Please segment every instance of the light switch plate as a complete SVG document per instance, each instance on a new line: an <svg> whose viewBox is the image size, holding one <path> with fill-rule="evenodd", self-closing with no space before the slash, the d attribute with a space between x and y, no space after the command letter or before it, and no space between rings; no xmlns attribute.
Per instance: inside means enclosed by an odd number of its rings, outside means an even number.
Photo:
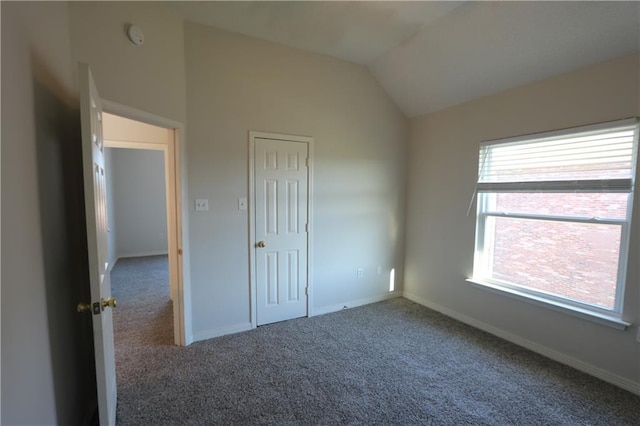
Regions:
<svg viewBox="0 0 640 426"><path fill-rule="evenodd" d="M247 199L243 197L238 199L238 210L247 210Z"/></svg>
<svg viewBox="0 0 640 426"><path fill-rule="evenodd" d="M209 210L208 199L196 199L195 202L195 211L207 211Z"/></svg>

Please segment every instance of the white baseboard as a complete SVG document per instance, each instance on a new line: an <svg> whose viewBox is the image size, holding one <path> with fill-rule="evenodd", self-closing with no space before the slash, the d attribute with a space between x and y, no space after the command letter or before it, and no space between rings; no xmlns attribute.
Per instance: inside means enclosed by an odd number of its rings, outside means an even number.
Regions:
<svg viewBox="0 0 640 426"><path fill-rule="evenodd" d="M379 302L393 298L402 297L402 292L391 292L383 295L376 296L345 302L338 304L316 308L313 309L309 316L317 316L339 311L343 309L353 308L356 307Z"/></svg>
<svg viewBox="0 0 640 426"><path fill-rule="evenodd" d="M111 273L116 264L119 259L120 258L116 256L114 260L109 265L107 269L109 273Z"/></svg>
<svg viewBox="0 0 640 426"><path fill-rule="evenodd" d="M254 329L251 322L197 332L191 336L187 336L186 343L188 345L192 343L226 335L247 331ZM320 308L316 308L310 316L316 316L339 311L346 308L351 308L368 304L379 302L393 298L402 297L401 292L393 292L384 295L357 300Z"/></svg>
<svg viewBox="0 0 640 426"><path fill-rule="evenodd" d="M587 363L583 361L521 337L477 320L473 318L447 308L420 297L407 292L403 292L403 297L438 312L476 328L484 331L549 358L619 387L640 396L640 383L631 380Z"/></svg>
<svg viewBox="0 0 640 426"><path fill-rule="evenodd" d="M253 329L251 322L245 323L228 326L208 330L200 331L196 333L187 340L189 344L194 342L206 340L225 335L237 333L247 331Z"/></svg>
<svg viewBox="0 0 640 426"><path fill-rule="evenodd" d="M128 258L137 257L144 257L151 256L164 255L168 255L168 251L150 251L146 252L129 253L125 254L117 254L116 259Z"/></svg>
<svg viewBox="0 0 640 426"><path fill-rule="evenodd" d="M168 252L164 251L160 251L162 252L147 252L131 254L120 255L116 255L114 261L110 264L108 268L109 272L111 272L117 263L119 259L138 257L154 256L159 255L168 255Z"/></svg>

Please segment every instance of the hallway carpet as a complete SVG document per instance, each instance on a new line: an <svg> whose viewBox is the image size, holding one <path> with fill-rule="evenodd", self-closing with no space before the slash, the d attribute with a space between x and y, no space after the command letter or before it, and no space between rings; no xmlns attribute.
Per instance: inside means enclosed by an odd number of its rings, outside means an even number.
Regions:
<svg viewBox="0 0 640 426"><path fill-rule="evenodd" d="M404 299L397 299L316 317L289 321L263 326L251 331L195 343L185 348L173 346L171 305L168 299L166 256L120 260L113 271L113 291L120 301L115 314L118 397L118 425L203 425L226 424L323 425L344 424L457 425L640 425L640 397L456 321Z"/></svg>

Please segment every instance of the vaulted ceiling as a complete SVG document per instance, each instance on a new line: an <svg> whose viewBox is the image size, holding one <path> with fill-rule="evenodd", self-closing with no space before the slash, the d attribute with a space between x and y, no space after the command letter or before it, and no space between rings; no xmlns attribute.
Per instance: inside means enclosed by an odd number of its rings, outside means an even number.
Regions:
<svg viewBox="0 0 640 426"><path fill-rule="evenodd" d="M640 2L596 2L580 1L558 2L453 2L445 1L401 2L302 2L241 1L237 2L170 2L166 4L189 20L297 48L339 58L366 66L406 115L413 117L465 102L479 97L582 68L593 64L640 51Z"/></svg>

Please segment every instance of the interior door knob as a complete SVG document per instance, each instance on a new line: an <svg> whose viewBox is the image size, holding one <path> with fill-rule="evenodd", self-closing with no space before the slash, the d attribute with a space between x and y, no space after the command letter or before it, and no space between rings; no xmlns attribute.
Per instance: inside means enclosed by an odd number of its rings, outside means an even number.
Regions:
<svg viewBox="0 0 640 426"><path fill-rule="evenodd" d="M107 299L101 298L101 305L103 311L106 307L116 308L117 302L115 298L113 297L111 297Z"/></svg>
<svg viewBox="0 0 640 426"><path fill-rule="evenodd" d="M263 248L267 246L266 245L264 241L260 241L257 243L257 247L259 248Z"/></svg>
<svg viewBox="0 0 640 426"><path fill-rule="evenodd" d="M89 303L85 303L81 302L77 304L77 312L84 312L91 311L92 307L93 306Z"/></svg>

